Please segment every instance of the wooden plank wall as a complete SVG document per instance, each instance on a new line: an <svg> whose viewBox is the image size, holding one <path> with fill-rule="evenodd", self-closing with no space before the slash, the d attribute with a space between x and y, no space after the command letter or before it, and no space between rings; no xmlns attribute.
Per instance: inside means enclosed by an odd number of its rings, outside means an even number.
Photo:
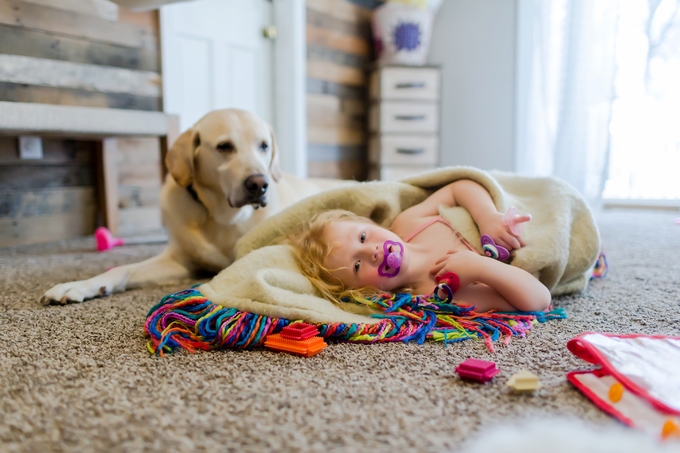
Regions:
<svg viewBox="0 0 680 453"><path fill-rule="evenodd" d="M132 13L106 0L0 0L0 101L11 101L153 111L161 110L159 25L157 12ZM61 239L91 234L101 220L96 193L95 142L43 138L44 158L35 162L18 159L17 137L0 137L0 247ZM129 235L161 228L158 198L161 183L158 139L118 139L117 143L119 171L120 234Z"/></svg>
<svg viewBox="0 0 680 453"><path fill-rule="evenodd" d="M161 174L160 151L160 144L157 138L138 138L136 139L117 139L118 151L119 232L120 236L130 236L145 232L158 230L162 227L159 200L162 180Z"/></svg>
<svg viewBox="0 0 680 453"><path fill-rule="evenodd" d="M32 160L20 160L18 156L18 143L15 137L0 137L0 247L37 242L44 242L77 236L91 234L95 227L97 211L95 192L95 174L94 159L96 146L93 142L69 140L43 139L43 148L44 158L38 161Z"/></svg>
<svg viewBox="0 0 680 453"><path fill-rule="evenodd" d="M348 179L365 180L367 173L367 158L368 70L373 59L373 53L370 21L372 10L382 3L376 0L306 0L307 66L307 106L308 172L310 176Z"/></svg>

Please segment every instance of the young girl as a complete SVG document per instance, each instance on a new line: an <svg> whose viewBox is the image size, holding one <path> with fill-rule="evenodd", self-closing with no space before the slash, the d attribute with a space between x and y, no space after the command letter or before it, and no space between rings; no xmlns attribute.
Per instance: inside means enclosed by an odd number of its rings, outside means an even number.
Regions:
<svg viewBox="0 0 680 453"><path fill-rule="evenodd" d="M513 233L503 221L503 215L497 211L489 193L479 184L470 180L458 180L436 191L425 200L399 214L388 230L365 218L343 210L328 211L318 214L304 231L291 238L290 242L296 252L302 271L328 299L338 302L345 296L366 297L382 292L409 292L415 294L431 294L440 280L444 279L455 292L454 299L475 306L478 312L491 310L506 311L541 311L547 308L552 300L549 290L528 272L480 254L445 220L439 214L439 205L460 206L468 210L482 235L488 235L499 245L511 251L525 245L520 236ZM530 216L523 216L517 221L528 221Z"/></svg>

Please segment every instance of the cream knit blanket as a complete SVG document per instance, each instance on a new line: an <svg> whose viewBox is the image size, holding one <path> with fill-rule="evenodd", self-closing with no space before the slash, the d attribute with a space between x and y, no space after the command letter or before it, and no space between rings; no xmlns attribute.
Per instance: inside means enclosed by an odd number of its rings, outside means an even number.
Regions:
<svg viewBox="0 0 680 453"><path fill-rule="evenodd" d="M363 307L352 303L342 308L322 298L307 278L302 275L288 246L273 244L284 235L299 228L319 212L330 209L345 209L370 218L387 228L402 210L422 201L436 189L459 179L471 179L481 184L488 190L500 212L505 212L510 205L522 212L532 214L533 219L524 226L523 238L527 245L513 253L511 264L531 272L556 295L581 291L586 288L600 250L600 239L594 218L584 198L572 187L560 180L550 177L526 177L500 172L486 172L470 167L448 167L414 176L399 182L367 182L336 189L307 198L265 221L245 235L237 244L237 261L198 289L205 296L215 303L243 311L279 318L303 320L316 323L372 323L378 321ZM480 233L465 208L440 206L440 213L472 244L481 252Z"/></svg>

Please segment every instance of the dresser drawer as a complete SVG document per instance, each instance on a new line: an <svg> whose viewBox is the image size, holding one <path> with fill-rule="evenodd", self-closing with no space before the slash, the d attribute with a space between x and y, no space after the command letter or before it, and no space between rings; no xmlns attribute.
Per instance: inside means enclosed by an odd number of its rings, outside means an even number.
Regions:
<svg viewBox="0 0 680 453"><path fill-rule="evenodd" d="M384 166L380 167L372 167L368 177L371 179L385 181L397 181L426 171L433 170L436 166L410 166L406 167L402 166Z"/></svg>
<svg viewBox="0 0 680 453"><path fill-rule="evenodd" d="M370 93L371 99L394 100L427 100L434 101L439 99L440 73L438 68L419 68L387 67L372 73L370 84Z"/></svg>
<svg viewBox="0 0 680 453"><path fill-rule="evenodd" d="M437 136L431 135L382 135L372 137L369 142L369 163L391 166L389 165L436 165L438 162L438 140Z"/></svg>
<svg viewBox="0 0 680 453"><path fill-rule="evenodd" d="M409 133L412 132L436 132L438 129L438 105L434 103L408 102L386 101L371 106L371 110L369 116L369 127L372 132L378 131L382 133L389 132Z"/></svg>

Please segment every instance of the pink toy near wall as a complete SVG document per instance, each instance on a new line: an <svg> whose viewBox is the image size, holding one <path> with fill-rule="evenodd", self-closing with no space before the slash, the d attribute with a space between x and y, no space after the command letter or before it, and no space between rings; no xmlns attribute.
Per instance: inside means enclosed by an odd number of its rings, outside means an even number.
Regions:
<svg viewBox="0 0 680 453"><path fill-rule="evenodd" d="M159 236L148 236L138 237L120 238L114 237L108 229L104 227L98 227L95 232L94 235L98 251L107 251L115 247L126 245L138 244L161 243L167 242L167 236L163 235Z"/></svg>

